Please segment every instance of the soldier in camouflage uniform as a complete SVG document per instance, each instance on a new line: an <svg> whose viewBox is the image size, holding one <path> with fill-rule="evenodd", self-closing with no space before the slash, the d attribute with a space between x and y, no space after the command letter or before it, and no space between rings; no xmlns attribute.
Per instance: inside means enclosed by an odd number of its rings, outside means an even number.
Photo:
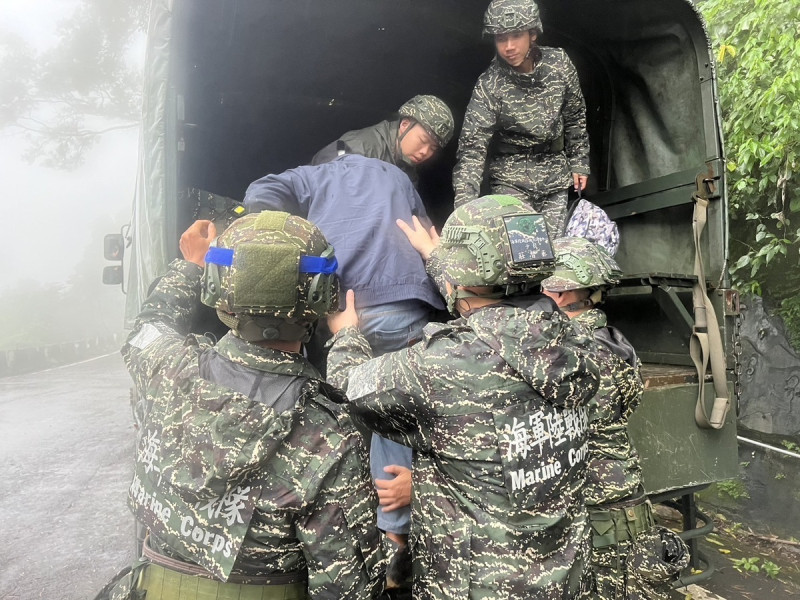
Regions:
<svg viewBox="0 0 800 600"><path fill-rule="evenodd" d="M531 0L492 0L484 16L484 35L494 37L497 53L489 67L478 79L466 111L453 176L456 207L479 196L485 168L488 162L488 177L492 193L513 195L527 202L545 215L552 238L563 235L566 223L568 186L572 184L577 189L585 189L589 171L589 142L586 127L585 104L574 65L562 49L537 46L536 41L543 31L537 5Z"/></svg>
<svg viewBox="0 0 800 600"><path fill-rule="evenodd" d="M111 598L257 598L368 598L380 593L385 564L375 521L377 501L371 484L363 439L341 407L342 394L320 380L316 371L298 352L316 320L339 305L334 251L317 228L304 219L279 212L266 212L237 219L209 249L216 232L211 221L198 221L183 234L180 244L185 260L175 260L146 301L121 354L146 405L128 505L148 529L143 558L111 594ZM203 300L231 330L213 347L203 336L187 335L202 293Z"/></svg>
<svg viewBox="0 0 800 600"><path fill-rule="evenodd" d="M594 579L593 597L609 600L655 600L668 598L669 583L688 563L688 553L684 543L673 532L655 525L650 504L643 491L639 458L628 434L627 422L642 398L643 386L640 373L641 365L632 346L620 331L607 325L606 315L597 306L605 291L617 283L622 274L613 258L600 247L583 238L567 237L555 240L557 263L555 274L542 282L542 289L597 342L593 356L600 368L600 389L589 405L590 422L589 460L585 493L592 533L592 567Z"/></svg>
<svg viewBox="0 0 800 600"><path fill-rule="evenodd" d="M597 368L584 352L591 340L577 331L548 298L538 294L538 282L552 271L553 257L542 217L516 198L490 195L458 207L445 223L440 244L426 263L434 276L443 275L450 309L462 315L452 322L427 324L422 340L414 346L373 359L369 345L358 330L352 291L347 292L347 310L328 319L335 334L329 358L329 379L345 389L353 412L371 429L414 449L411 543L415 599L490 598L579 598L589 538L581 493L587 448L588 402L597 388Z"/></svg>
<svg viewBox="0 0 800 600"><path fill-rule="evenodd" d="M322 149L312 158L311 165L323 164L343 154L357 154L382 160L398 167L406 173L415 185L418 179L417 167L433 159L443 147L449 143L454 133L454 119L448 106L438 97L430 95L416 95L400 107L398 119L386 120L364 129L349 131Z"/></svg>

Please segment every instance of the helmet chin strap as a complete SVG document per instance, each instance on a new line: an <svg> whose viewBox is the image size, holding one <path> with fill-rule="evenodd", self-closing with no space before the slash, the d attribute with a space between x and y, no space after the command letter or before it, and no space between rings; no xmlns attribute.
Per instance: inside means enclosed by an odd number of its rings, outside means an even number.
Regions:
<svg viewBox="0 0 800 600"><path fill-rule="evenodd" d="M410 166L415 166L413 162L404 155L402 151L401 144L402 141L412 128L419 124L417 120L407 117L402 117L401 120L405 119L409 121L409 125L403 133L398 135L396 142L396 155L406 164Z"/></svg>

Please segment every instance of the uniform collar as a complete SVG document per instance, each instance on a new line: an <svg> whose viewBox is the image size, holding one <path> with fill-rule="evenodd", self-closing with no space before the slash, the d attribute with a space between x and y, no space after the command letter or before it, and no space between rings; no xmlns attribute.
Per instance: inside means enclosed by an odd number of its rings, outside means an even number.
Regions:
<svg viewBox="0 0 800 600"><path fill-rule="evenodd" d="M574 319L591 330L602 328L607 326L607 317L603 311L597 308L590 308L590 309L574 317Z"/></svg>
<svg viewBox="0 0 800 600"><path fill-rule="evenodd" d="M314 366L309 363L302 355L263 347L245 341L228 332L215 346L215 351L220 355L235 363L261 371L278 374L300 376L320 380L321 376Z"/></svg>

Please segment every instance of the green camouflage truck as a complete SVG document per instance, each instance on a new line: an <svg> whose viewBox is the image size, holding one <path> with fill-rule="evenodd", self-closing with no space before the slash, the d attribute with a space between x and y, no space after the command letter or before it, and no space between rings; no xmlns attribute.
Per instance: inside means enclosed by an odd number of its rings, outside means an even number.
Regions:
<svg viewBox="0 0 800 600"><path fill-rule="evenodd" d="M605 305L611 321L631 340L645 364L646 392L630 427L642 457L646 489L655 501L670 501L682 511L687 539L710 529L698 523L692 493L711 483L737 476L736 421L738 296L729 288L726 184L715 71L708 33L694 3L688 0L539 0L544 32L540 43L564 48L577 68L586 102L591 151L590 199L604 208L619 226L621 241L617 259L626 276ZM196 218L209 218L223 224L235 217L247 184L263 175L308 163L315 152L344 132L389 118L405 100L418 93L438 95L452 107L459 128L474 82L493 56L494 46L480 35L487 0L152 0L148 36L140 165L132 219L123 236L109 239L109 258L119 259L120 244L125 245L123 260L108 268L107 281L124 281L129 322L136 314L150 284L178 254L178 235ZM422 170L419 189L434 221L441 224L452 209L451 177L456 144L452 142L434 166Z"/></svg>

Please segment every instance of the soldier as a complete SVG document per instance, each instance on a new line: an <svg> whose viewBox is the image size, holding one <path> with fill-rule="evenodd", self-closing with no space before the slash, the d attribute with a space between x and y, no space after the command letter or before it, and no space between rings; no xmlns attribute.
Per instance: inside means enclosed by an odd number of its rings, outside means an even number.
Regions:
<svg viewBox="0 0 800 600"><path fill-rule="evenodd" d="M415 215L429 225L424 205L409 179L396 167L374 158L347 154L317 166L303 166L278 174L271 174L252 183L246 191L244 203L250 211L266 210L282 210L305 217L318 226L337 249L342 283L358 293L357 308L363 331L375 354L401 349L419 338L433 311L445 309L442 299L434 283L428 276L422 261L395 224L397 219L409 220ZM410 509L404 501L398 502L395 491L410 481L411 449L373 434L370 446L370 466L379 491L382 509L378 514L378 525L396 544L405 544L410 525ZM331 335L321 327L309 347L309 357L324 371L325 353L321 346Z"/></svg>
<svg viewBox="0 0 800 600"><path fill-rule="evenodd" d="M633 348L620 331L607 325L606 316L597 306L606 290L616 284L622 274L613 258L600 247L583 238L565 237L554 241L557 262L555 274L541 282L544 293L554 299L562 310L597 341L593 357L600 367L600 389L589 405L590 419L589 460L585 493L592 533L591 563L594 574L594 597L610 600L668 599L669 583L688 563L688 552L682 540L670 530L655 526L650 503L644 493L639 458L628 433L628 420L640 401L643 389L639 361Z"/></svg>
<svg viewBox="0 0 800 600"><path fill-rule="evenodd" d="M429 270L443 275L449 309L461 316L452 322L427 324L422 341L409 348L373 359L368 343L358 330L352 291L347 292L347 310L328 319L335 336L329 357L329 379L345 387L352 413L371 428L414 449L411 545L415 598L575 598L580 596L588 530L581 495L588 423L586 405L597 387L596 366L583 353L589 337L574 334L574 328L549 299L538 294L538 282L552 271L553 258L542 217L511 196L486 196L458 207L449 218L427 264ZM432 249L433 241L416 220L415 229ZM429 255L421 243L412 241L423 256Z"/></svg>
<svg viewBox="0 0 800 600"><path fill-rule="evenodd" d="M369 598L380 592L385 564L374 519L377 503L366 466L366 453L362 438L340 406L342 394L320 380L318 372L298 353L302 341L308 338L314 322L339 304L334 252L318 228L303 219L280 212L266 212L237 219L214 243L215 227L210 221L196 221L182 236L179 244L185 260L175 260L149 296L121 353L146 406L128 505L148 530L141 562L112 592L111 598L228 598ZM214 347L203 337L186 334L201 297L231 330Z"/></svg>
<svg viewBox="0 0 800 600"><path fill-rule="evenodd" d="M585 105L575 68L563 49L538 46L536 42L543 30L538 8L532 0L492 0L484 16L484 35L493 36L497 53L489 67L478 79L466 111L453 176L456 206L479 196L486 164L492 194L508 194L520 198L544 214L552 238L563 235L566 223L568 186L572 183L575 189L585 189L589 172L589 142L586 127ZM495 140L491 155L489 149L493 136Z"/></svg>
<svg viewBox="0 0 800 600"><path fill-rule="evenodd" d="M392 120L385 120L375 125L363 129L350 131L344 134L337 140L324 147L312 158L311 165L317 165L329 161L343 154L352 153L382 160L398 167L406 173L415 185L417 181L417 167L433 159L442 148L448 144L454 134L454 119L448 106L438 97L431 95L417 95L406 102L399 108L399 118Z"/></svg>

